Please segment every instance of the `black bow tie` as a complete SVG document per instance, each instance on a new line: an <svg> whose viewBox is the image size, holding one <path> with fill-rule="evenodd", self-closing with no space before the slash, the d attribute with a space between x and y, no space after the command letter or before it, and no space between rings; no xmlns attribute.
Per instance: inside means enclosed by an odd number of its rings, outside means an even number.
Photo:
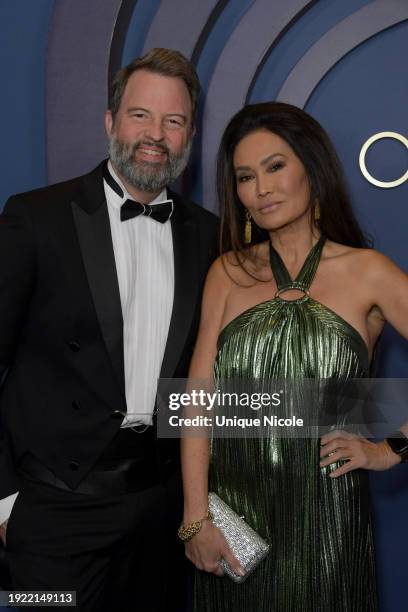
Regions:
<svg viewBox="0 0 408 612"><path fill-rule="evenodd" d="M154 205L142 204L132 200L128 199L121 205L120 214L121 221L126 221L142 214L142 215L147 216L161 223L165 223L171 216L173 212L173 201L169 200ZM125 196L124 193L120 186L110 173L107 161L103 168L103 177L104 179L115 193L121 197Z"/></svg>
<svg viewBox="0 0 408 612"><path fill-rule="evenodd" d="M121 207L120 214L121 221L125 221L140 215L148 216L161 223L165 223L171 217L173 210L173 201L169 200L154 205L144 204L131 200L127 199Z"/></svg>

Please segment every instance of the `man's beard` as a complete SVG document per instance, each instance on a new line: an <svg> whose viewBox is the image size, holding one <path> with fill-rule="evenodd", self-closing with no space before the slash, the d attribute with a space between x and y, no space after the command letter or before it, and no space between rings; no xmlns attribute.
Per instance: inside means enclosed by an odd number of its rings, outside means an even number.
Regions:
<svg viewBox="0 0 408 612"><path fill-rule="evenodd" d="M187 165L190 154L192 142L192 138L190 138L182 152L178 154L172 153L166 145L144 140L139 140L132 143L125 143L118 140L114 134L109 141L109 153L112 163L125 180L138 190L149 193L157 192L162 190L170 183L179 177ZM166 158L165 162L136 161L134 157L136 150L143 146L153 146L160 149L166 153Z"/></svg>

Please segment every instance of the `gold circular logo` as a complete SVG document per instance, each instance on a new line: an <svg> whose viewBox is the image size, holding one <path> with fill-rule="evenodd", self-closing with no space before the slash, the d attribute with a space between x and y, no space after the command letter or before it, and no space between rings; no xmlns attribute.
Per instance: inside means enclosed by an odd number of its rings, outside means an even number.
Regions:
<svg viewBox="0 0 408 612"><path fill-rule="evenodd" d="M399 133L393 132L380 132L370 137L365 143L361 149L359 157L359 163L361 171L365 178L371 183L379 187L386 188L391 188L396 187L408 180L408 170L398 179L386 182L375 179L367 170L365 162L365 157L368 150L371 145L378 140L386 138L390 138L400 141L408 150L408 139Z"/></svg>

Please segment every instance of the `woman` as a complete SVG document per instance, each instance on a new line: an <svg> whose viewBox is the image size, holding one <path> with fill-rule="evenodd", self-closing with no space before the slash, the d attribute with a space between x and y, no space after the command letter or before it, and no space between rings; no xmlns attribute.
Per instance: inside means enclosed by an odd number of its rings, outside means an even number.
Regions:
<svg viewBox="0 0 408 612"><path fill-rule="evenodd" d="M252 381L285 378L300 382L305 378L341 380L368 376L374 348L386 319L408 339L408 277L388 259L368 247L350 206L337 157L325 132L314 119L298 108L282 103L267 103L244 107L230 122L223 136L218 159L218 187L222 210L223 256L214 263L207 278L200 331L190 370L191 379L210 378L214 369L217 382L237 378ZM223 575L219 562L222 557L238 572L242 571L219 530L208 520L201 521L201 528L186 544L186 554L198 569L195 588L195 609L204 611L349 612L377 610L367 472L359 468L385 470L402 461L386 441L375 443L337 429L345 422L333 416L331 432L318 439L270 436L256 439L213 439L211 449L207 439L187 438L181 443L185 496L184 527L207 516L207 490L213 490L271 544L271 552L244 584L236 584Z"/></svg>

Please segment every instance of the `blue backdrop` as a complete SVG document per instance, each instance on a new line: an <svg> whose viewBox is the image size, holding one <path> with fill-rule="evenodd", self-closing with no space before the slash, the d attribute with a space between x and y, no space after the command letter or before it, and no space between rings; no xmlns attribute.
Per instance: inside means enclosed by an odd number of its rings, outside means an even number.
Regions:
<svg viewBox="0 0 408 612"><path fill-rule="evenodd" d="M210 209L217 210L214 192L214 159L221 132L228 118L246 101L280 99L301 105L324 125L334 142L343 163L357 213L365 229L374 236L375 246L408 271L408 252L406 247L408 182L391 190L375 187L362 176L358 163L359 152L367 138L380 131L395 131L407 137L408 82L405 65L408 54L408 3L404 0L287 0L283 3L266 0L103 0L70 0L66 2L16 0L0 3L3 88L0 100L3 127L2 174L0 204L11 194L88 172L107 153L102 119L106 101L108 75L138 54L154 46L167 46L179 49L194 61L203 85L202 106L198 122L199 132L193 153L191 192L196 200ZM390 472L371 475L374 502L381 612L392 612L406 608L405 584L408 580L406 515L408 508L408 469L401 465ZM371 174L382 180L393 180L406 172L408 150L394 141L383 139L370 148L366 161ZM383 336L379 375L390 377L408 377L408 344L388 328Z"/></svg>

